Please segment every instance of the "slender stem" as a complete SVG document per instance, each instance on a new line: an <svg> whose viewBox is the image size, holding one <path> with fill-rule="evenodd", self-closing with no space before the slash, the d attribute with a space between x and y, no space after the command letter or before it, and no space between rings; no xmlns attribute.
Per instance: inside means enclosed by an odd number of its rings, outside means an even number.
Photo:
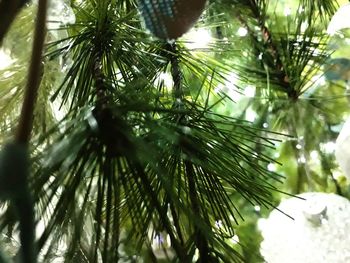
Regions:
<svg viewBox="0 0 350 263"><path fill-rule="evenodd" d="M16 16L20 9L24 6L27 1L28 0L4 0L0 1L0 19L1 17L0 26L0 47L2 42L2 41L9 29Z"/></svg>
<svg viewBox="0 0 350 263"><path fill-rule="evenodd" d="M37 19L35 27L35 33L30 65L29 69L28 76L27 84L25 90L24 99L21 112L19 124L15 139L17 143L28 144L32 128L34 113L34 109L37 98L38 89L40 84L40 76L42 72L42 56L44 43L46 32L46 25L45 27L46 20L47 0L39 0L39 4L38 8Z"/></svg>
<svg viewBox="0 0 350 263"><path fill-rule="evenodd" d="M19 219L19 223L21 246L20 253L21 259L21 263L33 263L37 262L37 247L35 243L35 227L34 207L32 199L28 186L26 186L21 196L15 200L15 203Z"/></svg>
<svg viewBox="0 0 350 263"><path fill-rule="evenodd" d="M41 66L43 49L46 31L45 25L46 21L47 0L39 0L37 15L31 59L27 83L25 90L24 98L17 132L15 136L15 142L19 145L25 146L25 163L28 159L28 154L27 150L32 128L34 113L34 109L37 98L38 89L40 84ZM17 175L22 185L21 189L22 191L18 197L14 198L13 202L18 211L21 245L21 254L22 262L31 263L36 263L37 253L35 245L35 236L34 227L35 223L34 216L34 206L32 200L31 194L28 187L27 171ZM27 169L29 170L29 166L26 162Z"/></svg>
<svg viewBox="0 0 350 263"><path fill-rule="evenodd" d="M183 95L181 82L182 80L182 76L179 64L179 60L178 55L176 43L172 43L174 44L167 44L167 49L169 52L169 58L171 65L171 73L174 84L173 91L174 89L174 98L177 99L182 99Z"/></svg>

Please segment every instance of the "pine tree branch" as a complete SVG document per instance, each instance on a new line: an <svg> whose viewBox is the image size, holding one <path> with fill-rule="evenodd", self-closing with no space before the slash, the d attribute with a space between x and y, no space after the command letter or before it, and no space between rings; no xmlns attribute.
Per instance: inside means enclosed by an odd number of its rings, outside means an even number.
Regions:
<svg viewBox="0 0 350 263"><path fill-rule="evenodd" d="M336 11L339 6L338 1L330 0L299 0L300 4L300 10L301 8L312 14L316 14L318 13L321 19L322 20L327 21ZM308 22L310 23L313 18L314 20L314 15L308 17Z"/></svg>
<svg viewBox="0 0 350 263"><path fill-rule="evenodd" d="M183 108L183 95L184 97L182 86L182 73L180 68L179 59L179 54L178 52L176 43L171 43L173 44L167 43L166 48L169 54L168 54L171 67L171 74L173 81L173 91L174 105L177 109L182 110ZM187 117L183 114L179 114L178 117L177 121L179 122L183 121Z"/></svg>
<svg viewBox="0 0 350 263"><path fill-rule="evenodd" d="M139 178L149 195L150 201L152 205L157 211L159 215L164 228L167 232L170 238L171 242L172 245L180 261L181 262L185 263L189 263L190 261L189 257L188 256L185 252L185 250L181 245L176 238L172 229L172 226L168 218L167 211L163 208L161 207L159 202L157 199L156 193L154 191L150 186L151 186L151 184L148 179L142 168L139 164L136 163L130 166L136 167L136 170L139 176Z"/></svg>
<svg viewBox="0 0 350 263"><path fill-rule="evenodd" d="M257 21L266 49L273 59L274 69L277 73L278 80L280 85L284 88L286 93L290 99L294 101L298 99L298 95L299 95L296 91L292 86L289 79L288 73L287 73L283 64L281 56L277 47L273 39L272 33L266 25L265 18L261 14L261 9L257 1L253 0L249 0L249 6L253 14L253 18ZM254 41L254 43L260 43L259 39L254 32L250 27L246 19L242 17L243 16L236 11L238 20L247 28L251 37ZM262 8L264 9L267 7L263 6ZM260 49L257 47L258 51Z"/></svg>
<svg viewBox="0 0 350 263"><path fill-rule="evenodd" d="M98 53L95 58L93 76L95 81L96 95L97 95L96 106L99 110L105 109L107 108L108 96L106 92L107 91L105 83L106 82L106 78L102 71L102 55Z"/></svg>
<svg viewBox="0 0 350 263"><path fill-rule="evenodd" d="M196 183L194 179L195 175L196 176L192 166L190 162L186 161L184 163L188 182L190 199L194 215L197 217L202 219L201 213L200 210L200 204L197 195L197 191ZM207 239L201 229L195 224L195 234L194 232L195 238L195 243L199 251L200 257L199 261L197 262L201 263L210 262L209 259L209 245Z"/></svg>
<svg viewBox="0 0 350 263"><path fill-rule="evenodd" d="M174 84L173 88L174 90L173 94L175 99L179 99L181 100L183 99L182 82L181 84L182 78L182 74L180 68L178 54L176 42L171 44L169 42L167 45L167 49L169 53L169 58L171 65L171 73Z"/></svg>
<svg viewBox="0 0 350 263"><path fill-rule="evenodd" d="M120 206L119 191L117 191L116 196L112 197L112 180L118 181L114 177L112 161L112 156L118 155L124 151L123 147L118 147L124 142L126 145L128 142L125 137L118 141L118 136L116 132L118 123L114 120L112 111L108 107L109 100L107 92L107 78L103 71L103 56L100 45L100 40L96 36L94 62L92 75L95 82L96 101L95 102L96 107L95 110L95 117L99 125L100 132L102 137L106 137L107 141L105 141L107 150L107 154L103 171L103 176L108 178L107 186L107 201L106 206L110 207L114 198L114 202L113 223L111 220L112 211L108 208L107 211L105 229L105 236L103 241L102 260L105 262L109 262L112 257L115 263L119 262L119 254L120 222L120 210L117 208ZM113 224L113 239L109 240L109 235L111 224ZM100 240L101 228L99 227L97 232L98 236L96 240ZM97 244L94 259L97 260ZM115 253L110 253L110 248L113 247ZM103 211L99 211L96 215L100 215ZM101 204L96 207L102 207L102 202ZM110 130L107 126L112 128ZM113 245L111 247L111 240ZM122 143L118 144L121 140ZM115 181L113 184L117 184Z"/></svg>
<svg viewBox="0 0 350 263"><path fill-rule="evenodd" d="M173 89L173 94L175 103L182 103L183 98L182 81L182 73L180 67L177 48L175 43L171 44L167 44L167 48L169 52L171 68L171 73L174 84ZM192 164L188 161L184 161L184 167L186 178L188 182L190 202L191 204L194 216L199 219L203 219L201 214L200 203L198 199L197 192L197 188L195 178L196 175L193 169ZM195 244L199 251L200 257L199 262L209 262L209 246L208 241L201 228L195 223L194 230ZM182 125L186 124L187 120L185 115L182 113L178 119L178 124Z"/></svg>

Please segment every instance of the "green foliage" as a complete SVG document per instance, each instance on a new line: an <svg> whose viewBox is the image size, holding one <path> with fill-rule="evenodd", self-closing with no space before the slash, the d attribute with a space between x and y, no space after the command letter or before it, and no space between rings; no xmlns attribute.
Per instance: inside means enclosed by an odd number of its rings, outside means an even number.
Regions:
<svg viewBox="0 0 350 263"><path fill-rule="evenodd" d="M260 235L257 226L258 219L268 213L286 193L297 194L306 191L336 192L345 196L349 195L347 181L333 177L339 172L333 156L324 149L324 145L335 140L334 127L341 124L348 109L343 83L322 83L323 65L331 55L329 36L323 32L337 6L336 1L288 1L291 12L287 16L283 13L287 1L211 1L196 27L210 31L212 37L210 45L203 49L192 49L185 38L169 43L154 39L143 30L136 8L136 1L128 0L70 1L77 21L48 31L41 84L35 111L32 150L32 173L29 178L29 188L34 197L36 218L45 225L37 240L41 262L49 262L58 257L70 262L263 262L259 252ZM0 141L8 140L17 122L26 77L34 7L34 3L21 11L4 42L4 47L16 61L0 72ZM5 205L0 218L0 228L8 231L7 236L15 235L13 211ZM236 35L240 28L246 28L246 35ZM155 249L154 243L161 238L165 241ZM232 239L238 236L241 244L233 244ZM255 94L245 95L249 88Z"/></svg>

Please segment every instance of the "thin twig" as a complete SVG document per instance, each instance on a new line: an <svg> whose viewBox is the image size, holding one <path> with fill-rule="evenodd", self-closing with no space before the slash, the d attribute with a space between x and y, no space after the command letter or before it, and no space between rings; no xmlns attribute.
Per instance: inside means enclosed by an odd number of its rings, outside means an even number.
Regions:
<svg viewBox="0 0 350 263"><path fill-rule="evenodd" d="M34 215L34 207L28 185L28 180L27 175L29 170L28 159L28 145L31 133L34 114L34 109L37 98L38 89L40 84L41 66L43 49L46 30L45 24L46 20L47 0L39 0L35 29L31 60L22 108L17 132L15 136L15 143L24 148L24 160L22 165L26 165L25 170L20 173L16 174L21 185L21 193L12 200L15 207L16 207L19 220L21 246L20 255L23 263L35 263L37 259L37 253L35 245L35 235L34 228L35 224Z"/></svg>
<svg viewBox="0 0 350 263"><path fill-rule="evenodd" d="M42 56L44 43L46 32L46 25L45 27L46 20L47 0L39 0L39 4L38 8L37 19L35 27L35 32L32 52L30 66L28 74L28 78L21 112L19 124L17 132L15 139L18 143L28 144L32 128L34 113L34 108L37 98L38 89L40 84L40 76L42 72Z"/></svg>
<svg viewBox="0 0 350 263"><path fill-rule="evenodd" d="M20 10L25 4L28 0L3 0L1 1L0 2L0 19L1 17L0 24L0 47L2 42L2 41L9 29L16 16Z"/></svg>

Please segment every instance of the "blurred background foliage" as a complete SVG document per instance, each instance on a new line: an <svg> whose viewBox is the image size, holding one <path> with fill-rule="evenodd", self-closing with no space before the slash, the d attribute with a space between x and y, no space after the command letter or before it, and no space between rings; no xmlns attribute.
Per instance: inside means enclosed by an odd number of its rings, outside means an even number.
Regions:
<svg viewBox="0 0 350 263"><path fill-rule="evenodd" d="M327 63L334 58L350 58L349 29L343 29L336 34L327 33L331 19L340 6L349 1L281 0L224 0L208 1L205 11L193 29L173 44L152 37L143 27L138 14L136 1L128 0L100 1L50 1L47 40L40 91L36 106L32 141L33 171L31 186L36 204L38 245L42 262L161 262L241 262L264 262L258 250L262 239L257 228L258 219L264 217L287 195L312 191L333 193L350 198L349 184L334 157L335 141L345 120L349 117L348 80L327 75ZM36 4L28 3L20 12L3 42L0 52L0 143L10 139L18 117L28 65ZM16 255L16 228L7 205L3 203L0 223L5 253ZM204 260L204 246L210 246L210 257ZM194 173L196 182L186 181ZM180 246L185 251L182 259L179 254ZM197 187L195 196L190 187ZM198 239L208 240L203 245ZM181 79L179 87L177 77Z"/></svg>

